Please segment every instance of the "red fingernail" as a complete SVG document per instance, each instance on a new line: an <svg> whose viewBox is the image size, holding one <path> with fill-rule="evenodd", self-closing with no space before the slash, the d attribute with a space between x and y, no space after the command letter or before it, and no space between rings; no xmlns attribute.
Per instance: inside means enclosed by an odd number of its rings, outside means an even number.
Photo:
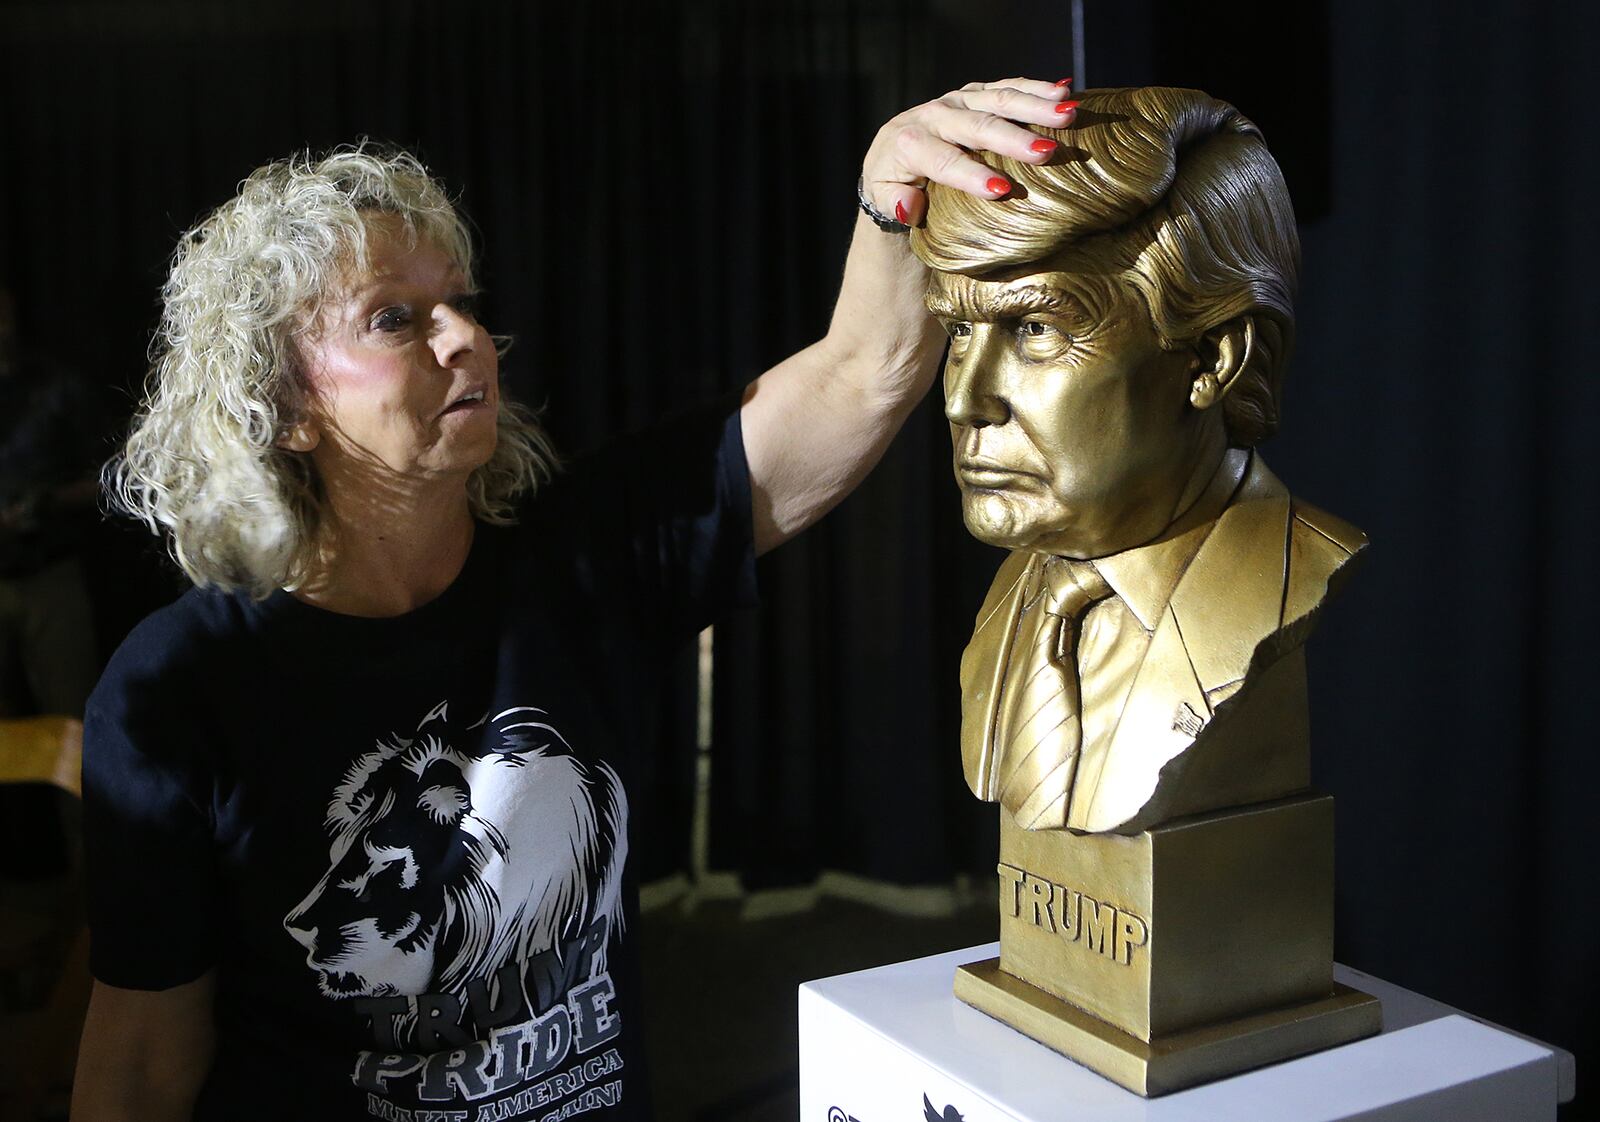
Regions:
<svg viewBox="0 0 1600 1122"><path fill-rule="evenodd" d="M1070 76L1053 83L1057 87L1065 87L1070 85L1073 79Z"/></svg>
<svg viewBox="0 0 1600 1122"><path fill-rule="evenodd" d="M1002 195L1008 193L1011 189L1011 183L1006 179L999 176L994 176L989 179L986 184L986 189L993 194L997 195Z"/></svg>
<svg viewBox="0 0 1600 1122"><path fill-rule="evenodd" d="M1059 114L1063 114L1078 107L1080 101L1074 100L1069 100L1056 105L1055 112Z"/></svg>
<svg viewBox="0 0 1600 1122"><path fill-rule="evenodd" d="M1046 138L1041 138L1034 141L1030 144L1030 148L1033 152L1043 154L1052 152L1056 149L1058 145L1056 141Z"/></svg>
<svg viewBox="0 0 1600 1122"><path fill-rule="evenodd" d="M908 214L902 202L897 200L894 206L894 212L897 221L904 225L909 225Z"/></svg>

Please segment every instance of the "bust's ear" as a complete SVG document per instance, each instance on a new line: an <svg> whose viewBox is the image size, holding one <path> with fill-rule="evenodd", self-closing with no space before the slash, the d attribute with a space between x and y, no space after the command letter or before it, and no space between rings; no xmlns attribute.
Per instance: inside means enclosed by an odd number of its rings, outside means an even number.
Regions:
<svg viewBox="0 0 1600 1122"><path fill-rule="evenodd" d="M1246 314L1208 331L1196 346L1197 362L1191 387L1190 402L1194 408L1204 410L1222 400L1232 388L1241 372L1248 368L1255 355L1257 337L1254 316Z"/></svg>

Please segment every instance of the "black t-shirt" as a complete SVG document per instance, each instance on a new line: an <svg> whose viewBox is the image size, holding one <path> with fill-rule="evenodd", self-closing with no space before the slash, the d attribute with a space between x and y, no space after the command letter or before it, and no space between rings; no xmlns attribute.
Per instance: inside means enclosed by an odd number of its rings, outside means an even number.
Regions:
<svg viewBox="0 0 1600 1122"><path fill-rule="evenodd" d="M169 989L217 968L217 1055L195 1115L201 1119L632 1119L649 1117L634 943L636 889L627 866L630 775L658 670L670 651L754 588L751 499L738 416L725 408L688 418L565 473L530 502L515 528L479 524L465 569L439 598L402 617L370 620L325 612L280 592L263 601L197 589L141 623L116 654L87 707L84 777L94 975L111 986Z"/></svg>

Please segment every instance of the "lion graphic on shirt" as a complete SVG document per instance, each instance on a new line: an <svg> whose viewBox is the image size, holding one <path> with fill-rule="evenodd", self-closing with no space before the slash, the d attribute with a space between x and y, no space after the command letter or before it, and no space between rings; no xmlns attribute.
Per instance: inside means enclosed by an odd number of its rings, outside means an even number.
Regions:
<svg viewBox="0 0 1600 1122"><path fill-rule="evenodd" d="M621 920L621 874L626 855L627 796L611 768L582 762L539 708L512 708L465 728L451 725L443 702L424 717L413 736L391 736L354 761L332 798L324 825L332 838L328 871L283 921L288 933L304 946L324 996L335 999L449 993L464 999L469 982L489 980L502 965L536 956L603 916L614 931ZM414 1001L401 1022L415 1021Z"/></svg>

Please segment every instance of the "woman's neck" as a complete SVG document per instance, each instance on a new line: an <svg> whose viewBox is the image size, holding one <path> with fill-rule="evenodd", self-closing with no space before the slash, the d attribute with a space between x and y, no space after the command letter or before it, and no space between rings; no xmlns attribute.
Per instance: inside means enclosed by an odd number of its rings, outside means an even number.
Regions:
<svg viewBox="0 0 1600 1122"><path fill-rule="evenodd" d="M470 551L475 528L465 487L458 483L454 487L385 494L379 502L369 493L354 501L341 501L330 493L314 565L308 579L292 592L299 600L325 610L363 617L391 617L405 614L435 599L460 575Z"/></svg>

